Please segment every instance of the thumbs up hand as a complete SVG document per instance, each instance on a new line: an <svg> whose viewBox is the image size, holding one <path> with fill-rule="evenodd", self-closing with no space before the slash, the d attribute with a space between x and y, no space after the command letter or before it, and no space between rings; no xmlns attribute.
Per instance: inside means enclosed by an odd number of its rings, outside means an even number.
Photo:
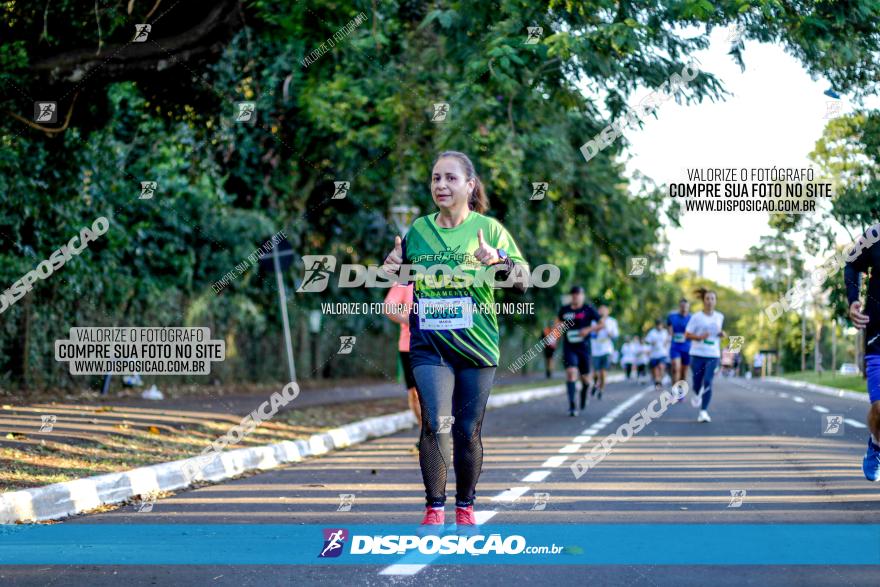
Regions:
<svg viewBox="0 0 880 587"><path fill-rule="evenodd" d="M393 274L397 273L403 261L403 257L402 242L400 236L395 236L395 244L393 249L387 256L382 267L383 271L389 274Z"/></svg>
<svg viewBox="0 0 880 587"><path fill-rule="evenodd" d="M482 229L479 229L478 234L478 247L473 254L478 261L485 265L493 265L501 261L498 255L497 249L487 244L485 241Z"/></svg>

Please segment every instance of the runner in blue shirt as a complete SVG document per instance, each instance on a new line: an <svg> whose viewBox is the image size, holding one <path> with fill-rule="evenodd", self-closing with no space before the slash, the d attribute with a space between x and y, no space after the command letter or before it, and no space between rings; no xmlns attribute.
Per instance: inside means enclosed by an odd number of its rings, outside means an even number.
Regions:
<svg viewBox="0 0 880 587"><path fill-rule="evenodd" d="M688 367L690 363L690 350L691 342L685 338L686 327L691 316L689 312L689 301L685 298L680 298L678 311L669 313L666 321L672 341L670 348L671 374L673 383L686 380Z"/></svg>

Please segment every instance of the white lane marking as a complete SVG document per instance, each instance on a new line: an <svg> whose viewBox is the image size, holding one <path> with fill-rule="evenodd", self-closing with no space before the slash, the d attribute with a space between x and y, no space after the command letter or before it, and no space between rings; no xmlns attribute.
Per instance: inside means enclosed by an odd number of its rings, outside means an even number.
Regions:
<svg viewBox="0 0 880 587"><path fill-rule="evenodd" d="M858 428L865 428L868 427L864 424L858 421L849 418L845 418L844 422L849 425Z"/></svg>
<svg viewBox="0 0 880 587"><path fill-rule="evenodd" d="M789 396L789 394L785 392L779 392L779 396L783 398L788 398Z"/></svg>
<svg viewBox="0 0 880 587"><path fill-rule="evenodd" d="M580 435L573 438L572 441L576 443L583 443L587 442L591 440L593 436L591 435Z"/></svg>
<svg viewBox="0 0 880 587"><path fill-rule="evenodd" d="M522 479L522 482L533 483L539 483L543 481L552 473L548 470L540 470L538 471L534 471L530 473Z"/></svg>
<svg viewBox="0 0 880 587"><path fill-rule="evenodd" d="M436 555L429 560L423 563L416 564L412 563L401 562L390 565L378 573L381 575L415 575L433 561L440 557ZM487 510L475 512L475 517L478 525L486 524L498 511L493 510ZM402 556L401 561L411 560L419 555L414 553ZM454 526L450 525L445 527L449 529ZM420 556L421 559L424 560L424 556Z"/></svg>
<svg viewBox="0 0 880 587"><path fill-rule="evenodd" d="M400 562L390 565L378 573L382 575L395 575L410 576L415 575L439 557L439 554L426 563L418 564L405 563L409 555L405 555ZM490 499L494 502L512 502L529 491L530 487L521 486L509 489ZM604 418L615 418L621 413L642 398L647 390L637 394L607 414ZM542 464L541 468L551 468L560 466L567 460L567 456L561 454L549 458ZM496 514L495 510L474 512L478 523L482 525ZM604 428L607 423L600 424L596 423L582 433L592 435ZM549 475L551 471L533 471L522 482L527 482L542 473ZM560 451L573 446L580 448L580 445L569 444Z"/></svg>
<svg viewBox="0 0 880 587"><path fill-rule="evenodd" d="M568 444L560 449L558 452L562 454L571 454L576 452L581 449L582 444Z"/></svg>
<svg viewBox="0 0 880 587"><path fill-rule="evenodd" d="M830 411L822 406L813 405L815 406L812 406L812 409L820 413L827 413Z"/></svg>
<svg viewBox="0 0 880 587"><path fill-rule="evenodd" d="M600 427L592 427L588 429L583 431L581 434L585 435L589 435L591 436L597 434L604 426Z"/></svg>
<svg viewBox="0 0 880 587"><path fill-rule="evenodd" d="M425 567L425 564L405 564L398 563L388 566L379 573L381 575L415 575Z"/></svg>
<svg viewBox="0 0 880 587"><path fill-rule="evenodd" d="M608 416L601 418L599 421L599 423L603 424L607 424L606 425L614 420L614 417L609 417Z"/></svg>
<svg viewBox="0 0 880 587"><path fill-rule="evenodd" d="M798 396L794 396L793 399L796 403L804 403L805 401L803 397Z"/></svg>
<svg viewBox="0 0 880 587"><path fill-rule="evenodd" d="M564 455L557 455L547 459L541 466L541 468L554 468L560 466L569 458Z"/></svg>
<svg viewBox="0 0 880 587"><path fill-rule="evenodd" d="M528 492L530 488L526 486L520 486L511 488L491 498L491 502L512 502L523 495Z"/></svg>

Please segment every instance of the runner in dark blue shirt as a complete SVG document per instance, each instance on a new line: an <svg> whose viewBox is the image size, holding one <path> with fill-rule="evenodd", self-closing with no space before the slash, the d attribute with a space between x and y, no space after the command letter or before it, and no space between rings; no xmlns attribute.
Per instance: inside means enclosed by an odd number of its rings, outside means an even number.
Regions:
<svg viewBox="0 0 880 587"><path fill-rule="evenodd" d="M685 330L690 319L689 304L687 298L680 298L678 311L669 313L666 321L671 339L670 354L672 383L686 380L688 367L690 363L690 348L691 342L685 338Z"/></svg>
<svg viewBox="0 0 880 587"><path fill-rule="evenodd" d="M849 317L857 328L865 330L865 372L869 397L871 403L867 420L869 431L868 446L863 462L863 471L867 479L875 482L880 480L880 273L880 246L874 245L880 238L880 223L872 227L856 240L855 245L845 251L847 263L844 272L844 277L849 307ZM866 304L864 311L859 297L860 274L870 272L867 289Z"/></svg>

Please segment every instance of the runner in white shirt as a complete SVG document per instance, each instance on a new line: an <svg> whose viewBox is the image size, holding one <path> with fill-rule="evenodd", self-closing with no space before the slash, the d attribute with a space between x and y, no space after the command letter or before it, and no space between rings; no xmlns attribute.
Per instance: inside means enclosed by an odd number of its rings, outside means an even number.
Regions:
<svg viewBox="0 0 880 587"><path fill-rule="evenodd" d="M604 327L591 334L592 355L594 372L594 384L590 395L598 395L598 400L602 399L610 357L614 349L614 341L619 335L618 325L616 320L610 316L610 308L604 303L597 308L600 316L604 318ZM592 325L595 326L595 320Z"/></svg>
<svg viewBox="0 0 880 587"><path fill-rule="evenodd" d="M650 345L650 357L649 366L651 370L652 379L656 389L661 389L665 365L665 360L668 355L668 350L669 336L668 332L663 326L663 321L658 319L655 322L654 328L650 330L644 341Z"/></svg>
<svg viewBox="0 0 880 587"><path fill-rule="evenodd" d="M632 372L632 367L636 362L637 344L630 335L625 340L625 341L620 350L621 354L620 362L625 372L626 380L630 380Z"/></svg>
<svg viewBox="0 0 880 587"><path fill-rule="evenodd" d="M703 310L692 315L687 325L685 333L687 339L693 341L690 348L691 368L693 375L693 389L692 406L701 408L697 422L712 422L707 410L711 400L712 392L712 381L721 356L721 341L726 335L722 328L724 318L723 314L715 310L718 295L713 291L701 288L696 292L703 302Z"/></svg>
<svg viewBox="0 0 880 587"><path fill-rule="evenodd" d="M637 382L641 380L643 375L645 375L647 366L649 361L648 355L651 347L643 342L641 338L637 336L634 340L634 347L636 354L636 359L635 363L637 367Z"/></svg>

